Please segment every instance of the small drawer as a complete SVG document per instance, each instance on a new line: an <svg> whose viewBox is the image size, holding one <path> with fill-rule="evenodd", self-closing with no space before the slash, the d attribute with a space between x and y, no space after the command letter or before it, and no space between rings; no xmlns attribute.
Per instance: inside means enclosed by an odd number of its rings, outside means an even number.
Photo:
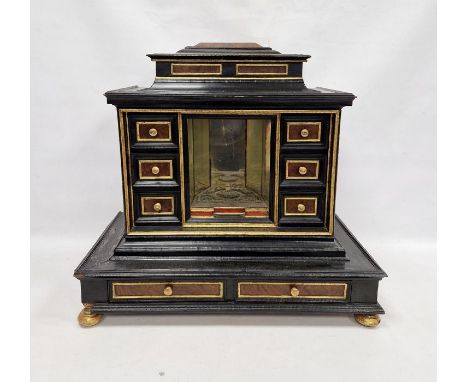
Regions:
<svg viewBox="0 0 468 382"><path fill-rule="evenodd" d="M249 76L253 75L258 76L288 76L289 68L288 64L236 64L236 76Z"/></svg>
<svg viewBox="0 0 468 382"><path fill-rule="evenodd" d="M213 64L209 63L171 63L171 75L176 76L220 76L222 73L222 64L216 63Z"/></svg>
<svg viewBox="0 0 468 382"><path fill-rule="evenodd" d="M303 197L299 196L297 197L284 197L284 205L283 209L284 213L284 216L317 216L317 204L318 200L317 197Z"/></svg>
<svg viewBox="0 0 468 382"><path fill-rule="evenodd" d="M140 121L136 123L136 138L137 142L172 142L171 125L171 121Z"/></svg>
<svg viewBox="0 0 468 382"><path fill-rule="evenodd" d="M270 298L293 299L311 299L334 300L346 300L348 295L348 284L343 282L326 282L328 283L316 282L299 283L293 282L238 282L237 297L241 299Z"/></svg>
<svg viewBox="0 0 468 382"><path fill-rule="evenodd" d="M320 163L319 160L286 160L286 169L285 180L298 180L300 179L305 180L317 180L319 177L319 167Z"/></svg>
<svg viewBox="0 0 468 382"><path fill-rule="evenodd" d="M162 197L154 196L148 197L141 197L141 215L144 216L174 215L175 212L174 207L174 197L170 196L160 196Z"/></svg>
<svg viewBox="0 0 468 382"><path fill-rule="evenodd" d="M322 123L318 121L314 122L287 122L287 130L286 141L289 142L320 142L322 138L321 136L322 132Z"/></svg>
<svg viewBox="0 0 468 382"><path fill-rule="evenodd" d="M174 178L173 171L173 160L138 160L138 170L140 180L159 180L157 179L166 180L171 180Z"/></svg>
<svg viewBox="0 0 468 382"><path fill-rule="evenodd" d="M179 298L192 299L210 298L221 299L224 295L224 287L222 282L197 282L199 281L189 282L184 281L182 282L112 282L112 299L175 299Z"/></svg>

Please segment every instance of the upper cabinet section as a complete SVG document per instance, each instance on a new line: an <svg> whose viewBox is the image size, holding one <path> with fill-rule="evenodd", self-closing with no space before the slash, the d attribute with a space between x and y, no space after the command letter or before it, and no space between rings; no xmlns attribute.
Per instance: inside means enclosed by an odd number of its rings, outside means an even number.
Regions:
<svg viewBox="0 0 468 382"><path fill-rule="evenodd" d="M263 80L270 81L275 80L302 81L302 64L311 56L305 55L286 55L255 43L200 43L194 46L187 47L174 54L151 54L147 55L156 63L156 81L166 79L184 78L204 80L208 79L215 80Z"/></svg>
<svg viewBox="0 0 468 382"><path fill-rule="evenodd" d="M201 43L181 49L175 53L157 53L147 55L155 62L156 72L152 86L145 88L137 86L106 92L108 102L118 107L165 108L182 108L187 107L205 109L208 104L213 108L227 108L292 109L296 110L314 108L337 110L351 105L355 97L353 94L319 87L311 89L306 87L303 78L303 65L311 56L300 54L283 54L268 47L264 47L254 43Z"/></svg>

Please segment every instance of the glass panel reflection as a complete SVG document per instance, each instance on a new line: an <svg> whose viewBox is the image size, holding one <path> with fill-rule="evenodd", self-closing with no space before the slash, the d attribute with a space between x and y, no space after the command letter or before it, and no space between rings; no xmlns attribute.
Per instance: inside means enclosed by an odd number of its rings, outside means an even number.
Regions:
<svg viewBox="0 0 468 382"><path fill-rule="evenodd" d="M265 119L203 118L189 118L188 122L190 205L191 216L198 218L229 217L258 218L264 218L268 217L270 173L270 149L271 121Z"/></svg>

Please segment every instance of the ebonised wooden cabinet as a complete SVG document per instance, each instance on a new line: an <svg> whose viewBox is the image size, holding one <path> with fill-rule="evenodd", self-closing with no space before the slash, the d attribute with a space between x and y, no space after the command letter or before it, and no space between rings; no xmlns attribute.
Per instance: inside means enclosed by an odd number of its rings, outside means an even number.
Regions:
<svg viewBox="0 0 468 382"><path fill-rule="evenodd" d="M342 108L353 104L354 94L322 88L307 89L302 78L302 65L310 56L280 53L253 43L201 43L172 54L148 54L156 64L156 79L150 88L132 87L106 92L107 102L116 106L120 139L124 211L118 214L89 253L75 271L75 276L81 281L83 310L78 317L82 326L93 326L107 313L271 312L338 312L355 314L358 322L366 326L376 326L379 321L377 314L384 312L377 301L377 284L386 275L335 215L335 200L340 122Z"/></svg>

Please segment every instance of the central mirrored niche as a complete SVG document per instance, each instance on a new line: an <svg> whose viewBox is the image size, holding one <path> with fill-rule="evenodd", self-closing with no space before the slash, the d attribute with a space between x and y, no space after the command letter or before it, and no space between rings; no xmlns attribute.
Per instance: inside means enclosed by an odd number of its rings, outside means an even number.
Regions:
<svg viewBox="0 0 468 382"><path fill-rule="evenodd" d="M213 219L229 221L250 221L269 218L270 186L271 119L245 118L187 118L188 138L190 203L190 217L197 219Z"/></svg>

